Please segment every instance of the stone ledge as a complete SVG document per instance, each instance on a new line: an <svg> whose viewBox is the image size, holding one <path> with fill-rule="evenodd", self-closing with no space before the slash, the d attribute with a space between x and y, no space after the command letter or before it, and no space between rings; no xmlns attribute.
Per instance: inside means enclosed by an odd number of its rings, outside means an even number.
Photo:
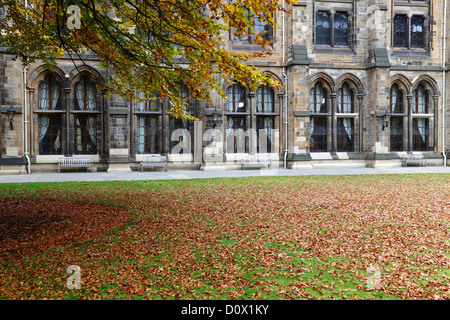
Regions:
<svg viewBox="0 0 450 320"><path fill-rule="evenodd" d="M25 157L10 157L8 158L0 158L0 165L26 165L27 162L26 161Z"/></svg>
<svg viewBox="0 0 450 320"><path fill-rule="evenodd" d="M126 107L111 107L109 112L111 116L112 115L128 115L129 111L130 110Z"/></svg>
<svg viewBox="0 0 450 320"><path fill-rule="evenodd" d="M13 108L16 114L21 114L22 112L22 107L20 106L13 106ZM0 108L0 112L3 113L7 113L9 108L11 107L9 106L3 106Z"/></svg>

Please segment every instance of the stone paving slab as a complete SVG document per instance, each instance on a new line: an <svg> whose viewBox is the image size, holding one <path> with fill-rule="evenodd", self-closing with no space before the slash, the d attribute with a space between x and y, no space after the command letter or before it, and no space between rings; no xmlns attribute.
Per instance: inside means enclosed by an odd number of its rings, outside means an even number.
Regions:
<svg viewBox="0 0 450 320"><path fill-rule="evenodd" d="M399 167L395 168L378 169L368 168L340 168L299 170L281 169L264 169L215 171L167 171L127 172L116 172L112 173L98 172L75 172L53 173L35 173L23 175L0 175L0 183L48 182L79 181L115 181L122 180L126 181L139 180L168 180L183 179L216 178L250 177L259 176L303 176L326 175L353 175L376 174L406 174L429 173L437 173L450 174L450 167Z"/></svg>

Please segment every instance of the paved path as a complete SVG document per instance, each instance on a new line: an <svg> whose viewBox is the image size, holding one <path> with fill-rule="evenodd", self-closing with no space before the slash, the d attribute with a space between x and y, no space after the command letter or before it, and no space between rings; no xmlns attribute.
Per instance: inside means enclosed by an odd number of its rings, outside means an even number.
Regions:
<svg viewBox="0 0 450 320"><path fill-rule="evenodd" d="M0 183L46 182L77 181L104 181L127 180L163 180L186 179L209 178L226 178L241 177L264 176L302 176L325 175L352 175L375 174L404 174L427 173L443 173L450 174L450 167L400 167L396 168L383 169L363 168L344 168L322 169L298 170L281 169L277 170L261 170L257 169L249 170L206 171L173 171L169 170L168 172L161 171L133 172L129 173L119 172L114 173L98 172L84 172L48 173L35 173L24 175L0 175Z"/></svg>

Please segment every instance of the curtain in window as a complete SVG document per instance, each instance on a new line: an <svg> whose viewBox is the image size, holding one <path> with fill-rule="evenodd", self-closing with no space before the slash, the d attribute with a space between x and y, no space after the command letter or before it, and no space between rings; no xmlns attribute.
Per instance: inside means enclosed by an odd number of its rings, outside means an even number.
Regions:
<svg viewBox="0 0 450 320"><path fill-rule="evenodd" d="M245 112L245 90L243 86L239 84L234 84L234 85L228 88L226 93L227 99L228 97L227 102L226 111L229 112Z"/></svg>
<svg viewBox="0 0 450 320"><path fill-rule="evenodd" d="M60 86L57 82L53 82L52 87L52 92L51 90L52 96L52 109L56 109L58 104L58 101L60 93Z"/></svg>
<svg viewBox="0 0 450 320"><path fill-rule="evenodd" d="M264 125L267 137L267 152L272 152L272 136L273 122L273 118L265 118L264 121Z"/></svg>
<svg viewBox="0 0 450 320"><path fill-rule="evenodd" d="M226 136L226 144L228 147L228 143L229 139L233 139L234 130L233 126L234 122L232 117L228 117L227 119ZM228 151L228 148L227 149Z"/></svg>
<svg viewBox="0 0 450 320"><path fill-rule="evenodd" d="M143 117L138 117L137 121L138 135L138 142L137 140L138 148L138 153L141 154L145 153L145 118Z"/></svg>
<svg viewBox="0 0 450 320"><path fill-rule="evenodd" d="M426 143L426 119L417 119L417 126L418 130L421 140L422 144L425 145Z"/></svg>
<svg viewBox="0 0 450 320"><path fill-rule="evenodd" d="M346 118L344 118L343 121L343 126L345 134L345 138L347 139L348 144L351 144L352 142L352 136L353 134L352 129L353 131L352 124L352 119Z"/></svg>
<svg viewBox="0 0 450 320"><path fill-rule="evenodd" d="M141 112L144 111L145 111L145 102L147 101L143 100L145 101L140 101L142 102L137 101L136 110ZM137 92L137 95L136 93L137 98L144 98L144 94L141 92Z"/></svg>
<svg viewBox="0 0 450 320"><path fill-rule="evenodd" d="M79 83L75 87L75 93L78 104L78 108L83 111L86 107L86 110L92 111L96 110L96 94L97 94L95 86L84 77L82 77ZM86 93L86 99L84 94Z"/></svg>
<svg viewBox="0 0 450 320"><path fill-rule="evenodd" d="M337 92L337 112L340 113L352 113L353 111L353 105L352 92L348 85L344 84L342 88Z"/></svg>
<svg viewBox="0 0 450 320"><path fill-rule="evenodd" d="M94 111L92 110L96 110L96 90L95 86L91 83L88 83L87 86L87 95L88 99L87 104L87 110Z"/></svg>
<svg viewBox="0 0 450 320"><path fill-rule="evenodd" d="M59 83L55 81L53 77L47 75L44 80L38 87L38 110L52 110L57 108L60 91L60 87Z"/></svg>
<svg viewBox="0 0 450 320"><path fill-rule="evenodd" d="M396 86L395 85L392 89L391 98L391 113L395 113L396 112L397 102L398 94L398 90Z"/></svg>
<svg viewBox="0 0 450 320"><path fill-rule="evenodd" d="M81 110L85 109L84 108L84 89L82 81L75 86L75 93L78 104L78 108Z"/></svg>
<svg viewBox="0 0 450 320"><path fill-rule="evenodd" d="M96 145L96 130L95 121L95 117L88 117L87 122L88 120L88 130L89 136L91 140L93 145Z"/></svg>
<svg viewBox="0 0 450 320"><path fill-rule="evenodd" d="M311 113L325 113L327 112L326 97L326 92L324 88L323 90L322 84L318 82L310 92L309 95L309 108Z"/></svg>
<svg viewBox="0 0 450 320"><path fill-rule="evenodd" d="M49 116L44 115L40 115L38 119L39 133L39 143L41 143L47 132L49 125Z"/></svg>
<svg viewBox="0 0 450 320"><path fill-rule="evenodd" d="M391 90L391 113L402 113L403 111L403 94L401 90L400 91L398 85L394 84Z"/></svg>
<svg viewBox="0 0 450 320"><path fill-rule="evenodd" d="M41 83L38 88L38 109L41 110L48 110L49 108L49 96L48 87L46 81L44 80L45 81Z"/></svg>
<svg viewBox="0 0 450 320"><path fill-rule="evenodd" d="M262 86L257 89L256 94L256 106L257 110L255 110L259 113L266 112L266 113L270 113L274 112L274 90L267 86Z"/></svg>
<svg viewBox="0 0 450 320"><path fill-rule="evenodd" d="M419 85L413 96L413 113L427 113L428 105L427 107L428 101L428 94L425 89L423 85Z"/></svg>

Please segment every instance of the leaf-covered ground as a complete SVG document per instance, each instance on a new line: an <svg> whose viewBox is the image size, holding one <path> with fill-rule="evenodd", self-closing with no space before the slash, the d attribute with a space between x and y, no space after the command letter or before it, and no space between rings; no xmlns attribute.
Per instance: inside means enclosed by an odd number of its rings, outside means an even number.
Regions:
<svg viewBox="0 0 450 320"><path fill-rule="evenodd" d="M265 177L234 179L208 179L202 180L4 184L0 186L0 244L4 262L0 266L0 299L450 299L450 175L430 174L426 175L391 175L308 177ZM19 257L4 252L14 252L18 245L13 238L24 231L10 230L12 226L30 228L34 224L38 230L26 230L27 239L20 244L29 256ZM68 269L72 264L81 268L81 289L67 289ZM12 203L25 203L32 199L38 200L28 214L11 212Z"/></svg>

